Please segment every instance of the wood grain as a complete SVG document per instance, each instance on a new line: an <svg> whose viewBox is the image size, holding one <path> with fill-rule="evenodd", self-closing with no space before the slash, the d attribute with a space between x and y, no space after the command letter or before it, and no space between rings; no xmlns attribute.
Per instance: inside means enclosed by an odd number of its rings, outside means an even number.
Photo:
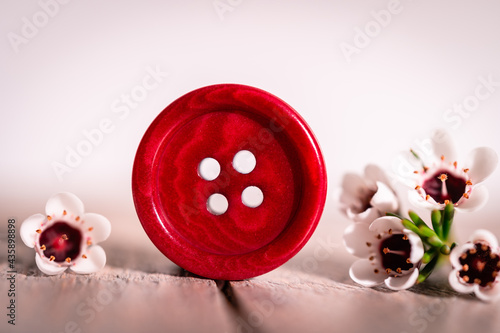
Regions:
<svg viewBox="0 0 500 333"><path fill-rule="evenodd" d="M495 333L500 331L500 312L498 304L486 304L469 295L457 294L446 285L446 272L438 274L430 281L406 291L394 292L384 288L364 288L356 285L348 278L348 268L354 259L345 252L338 238L321 238L317 234L298 255L283 266L265 275L248 280L228 282L201 278L182 270L170 262L150 244L142 247L127 247L111 244L107 246L108 266L98 274L82 275L67 273L57 276L44 276L34 266L32 249L20 249L17 279L17 326L7 325L4 315L0 325L0 332L33 332L42 333L79 332L140 332L145 330L167 332L352 332L419 332L474 332ZM0 291L2 306L7 303L6 262L5 257L1 257Z"/></svg>

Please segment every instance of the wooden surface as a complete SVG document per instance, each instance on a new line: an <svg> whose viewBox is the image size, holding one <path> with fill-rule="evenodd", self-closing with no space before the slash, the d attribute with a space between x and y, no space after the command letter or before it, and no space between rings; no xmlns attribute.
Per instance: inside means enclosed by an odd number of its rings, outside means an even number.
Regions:
<svg viewBox="0 0 500 333"><path fill-rule="evenodd" d="M340 234L329 234L320 228L303 250L285 265L265 275L250 280L227 282L200 278L180 269L165 258L142 234L137 236L137 240L127 245L115 242L103 243L108 255L108 264L103 271L92 275L78 275L71 273L51 277L43 275L35 268L32 250L18 243L16 318L16 327L8 325L4 313L0 325L0 332L139 332L147 330L151 332L319 332L483 332L500 332L500 312L498 304L485 304L469 295L458 295L447 286L445 271L430 281L406 291L394 292L382 287L365 289L353 283L348 276L348 269L354 258L346 253L341 243ZM3 312L7 303L6 263L5 251L2 251L0 292Z"/></svg>

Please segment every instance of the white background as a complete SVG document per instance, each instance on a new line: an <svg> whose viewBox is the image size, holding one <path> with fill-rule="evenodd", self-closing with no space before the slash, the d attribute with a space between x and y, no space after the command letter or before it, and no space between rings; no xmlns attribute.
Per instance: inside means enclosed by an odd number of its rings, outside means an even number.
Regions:
<svg viewBox="0 0 500 333"><path fill-rule="evenodd" d="M37 1L2 1L0 11L0 87L1 91L0 152L0 222L4 232L8 218L15 217L19 222L34 213L43 212L45 202L54 192L67 191L77 194L84 202L88 211L104 214L112 221L113 231L110 242L136 241L150 247L135 213L131 191L131 170L138 143L152 120L172 101L193 89L215 83L241 83L264 89L286 101L304 117L318 138L327 164L330 194L317 235L335 234L338 238L348 221L336 212L332 194L346 171L361 172L367 162L376 163L392 172L398 153L417 146L437 128L447 128L454 137L463 158L473 147L487 145L500 152L499 127L500 85L466 117L452 114L454 121L446 118L446 111L473 95L481 77L500 82L500 2L487 0L461 1L401 0L399 5L389 5L390 1L295 1L233 0L163 1L155 0L73 1L63 4L48 17ZM500 237L499 220L500 170L487 180L491 199L480 212L458 216L456 224L458 237L464 238L477 227L488 228ZM81 163L59 181L51 165L55 162L65 163L67 147L74 149L85 139L83 131L97 128L103 119L111 119L114 127ZM113 112L112 104L141 84L148 68L156 68L169 74L122 120ZM384 27L377 23L372 12L387 11L388 6L394 10ZM359 30L371 29L369 41L360 42ZM26 38L26 22L36 23L40 26ZM341 50L348 44L359 49L348 57ZM214 4L226 4L226 12L218 12ZM25 39L19 45L12 41L14 35ZM406 199L405 190L399 187L402 198Z"/></svg>

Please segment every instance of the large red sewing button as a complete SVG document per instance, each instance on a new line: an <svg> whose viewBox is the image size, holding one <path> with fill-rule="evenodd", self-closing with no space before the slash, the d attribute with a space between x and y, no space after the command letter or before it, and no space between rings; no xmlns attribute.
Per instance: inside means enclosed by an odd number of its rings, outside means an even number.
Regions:
<svg viewBox="0 0 500 333"><path fill-rule="evenodd" d="M176 264L193 273L215 279L235 280L248 278L265 273L285 263L302 248L314 232L324 207L327 186L325 165L318 143L305 121L288 105L278 98L262 90L247 86L232 84L221 84L198 89L181 97L168 106L154 121L145 134L139 146L135 160L132 180L134 201L139 218L147 234L160 251Z"/></svg>

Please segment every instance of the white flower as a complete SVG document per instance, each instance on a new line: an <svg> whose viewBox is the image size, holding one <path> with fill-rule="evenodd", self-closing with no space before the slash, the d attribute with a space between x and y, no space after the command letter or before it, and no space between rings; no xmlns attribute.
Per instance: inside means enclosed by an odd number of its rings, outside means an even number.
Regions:
<svg viewBox="0 0 500 333"><path fill-rule="evenodd" d="M466 162L462 164L457 161L454 144L448 133L442 130L437 130L432 139L433 155L430 161L423 161L430 164L421 165L414 173L414 178L409 185L413 188L410 192L410 201L417 206L432 209L443 209L446 204L453 203L457 210L472 211L480 208L487 202L488 194L487 189L480 185L495 169L498 163L498 156L493 149L486 147L475 148L470 154Z"/></svg>
<svg viewBox="0 0 500 333"><path fill-rule="evenodd" d="M342 182L342 189L338 196L338 200L340 204L340 209L353 221L357 222L372 223L377 217L385 216L387 212L396 213L399 208L399 203L394 191L390 186L389 180L384 172L376 165L371 164L366 166L363 177L356 174L349 173L344 176Z"/></svg>
<svg viewBox="0 0 500 333"><path fill-rule="evenodd" d="M496 237L490 232L486 230L478 230L471 235L468 242L453 249L450 255L450 259L453 269L449 276L449 283L457 292L464 293L469 293L474 292L477 297L484 301L494 301L500 297L500 280L499 276L500 268L500 249Z"/></svg>
<svg viewBox="0 0 500 333"><path fill-rule="evenodd" d="M45 214L36 214L29 217L22 223L20 230L21 239L27 246L35 249L36 253L35 258L38 268L44 273L50 275L60 274L69 267L74 272L83 274L96 272L105 266L106 256L103 248L95 244L107 239L111 231L111 224L105 217L92 213L84 213L84 206L80 199L72 193L58 193L51 197L47 202L45 209Z"/></svg>
<svg viewBox="0 0 500 333"><path fill-rule="evenodd" d="M356 282L364 286L371 287L384 283L389 288L395 290L407 289L414 285L419 275L419 268L424 252L424 246L419 236L404 227L400 219L395 217L388 216L378 218L369 225L365 223L351 223L344 232L344 240L347 250L354 255L361 258L352 264L349 273L351 278Z"/></svg>

